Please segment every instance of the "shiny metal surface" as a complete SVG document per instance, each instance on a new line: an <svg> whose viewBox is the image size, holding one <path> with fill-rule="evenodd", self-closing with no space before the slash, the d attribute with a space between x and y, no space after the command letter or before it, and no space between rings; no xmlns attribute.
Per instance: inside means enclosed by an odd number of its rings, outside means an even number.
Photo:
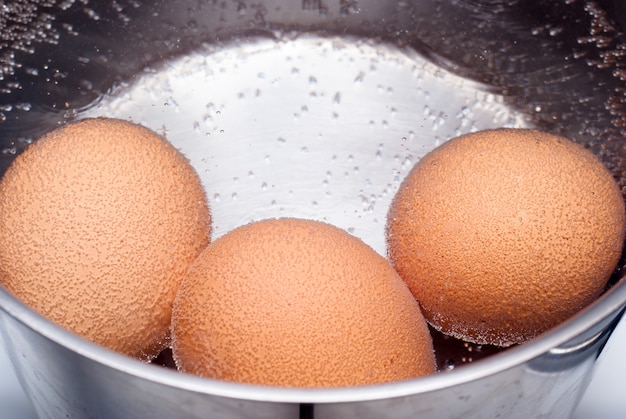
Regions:
<svg viewBox="0 0 626 419"><path fill-rule="evenodd" d="M589 147L603 160L623 187L625 120L623 56L623 10L618 2L567 1L532 4L513 0L453 1L319 1L290 2L270 0L259 3L158 1L147 7L140 2L121 1L113 5L53 2L53 15L37 1L20 1L4 4L0 26L6 40L0 51L3 72L0 81L0 167L5 169L15 156L42 133L68 120L99 115L132 119L162 133L188 156L205 182L216 220L216 236L253 219L285 215L324 219L348 230L384 254L382 230L388 202L410 166L431 148L460 133L497 126L534 127L565 135ZM151 417L340 418L569 417L588 384L595 362L626 305L626 286L622 280L576 317L534 341L502 352L436 337L441 372L437 376L371 387L321 390L269 388L207 380L125 358L80 339L37 315L0 288L0 332L24 388L40 417ZM30 41L18 31L25 21L33 31ZM20 20L6 10L22 5Z"/></svg>
<svg viewBox="0 0 626 419"><path fill-rule="evenodd" d="M299 418L302 410L312 409L316 418L377 417L424 417L428 418L483 417L526 417L530 414L548 417L569 417L590 381L593 364L621 313L626 295L626 287L621 284L575 318L529 344L517 347L451 372L406 382L367 387L323 390L282 389L233 384L198 378L126 358L85 341L52 324L0 290L2 306L2 332L8 351L27 393L41 417L57 417L61 415L72 417L108 417L122 415L126 417L206 417L208 412L217 417L266 417Z"/></svg>

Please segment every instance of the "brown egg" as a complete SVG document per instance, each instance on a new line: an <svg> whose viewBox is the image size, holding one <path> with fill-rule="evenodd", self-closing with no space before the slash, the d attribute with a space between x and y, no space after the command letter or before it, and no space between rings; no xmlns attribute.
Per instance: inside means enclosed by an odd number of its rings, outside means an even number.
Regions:
<svg viewBox="0 0 626 419"><path fill-rule="evenodd" d="M598 297L618 263L624 239L625 211L622 196L614 180L599 160L589 151L569 140L533 130L500 129L473 133L453 139L423 157L403 181L389 211L387 229L388 254L391 262L417 298L428 321L443 332L468 341L505 346L526 341L562 322Z"/></svg>
<svg viewBox="0 0 626 419"><path fill-rule="evenodd" d="M109 119L88 119L64 126L40 138L13 162L0 183L0 283L23 301L48 318L94 342L128 355L144 358L154 357L167 342L173 301L180 282L189 265L208 244L210 232L210 216L203 189L195 172L184 157L170 144L148 129L125 121Z"/></svg>
<svg viewBox="0 0 626 419"><path fill-rule="evenodd" d="M181 286L174 305L172 329L174 358L182 371L223 380L264 385L298 387L331 387L364 385L412 378L436 372L432 341L418 305L405 284L385 259L357 238L336 227L316 221L286 218L261 221L238 228L213 242L191 267Z"/></svg>

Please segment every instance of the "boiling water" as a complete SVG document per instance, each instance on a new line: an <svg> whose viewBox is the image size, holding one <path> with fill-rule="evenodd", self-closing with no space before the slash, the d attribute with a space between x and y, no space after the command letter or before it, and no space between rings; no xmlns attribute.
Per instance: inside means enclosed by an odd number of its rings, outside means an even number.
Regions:
<svg viewBox="0 0 626 419"><path fill-rule="evenodd" d="M240 225L263 218L287 216L316 219L336 225L358 236L381 254L385 255L384 225L389 204L400 182L420 157L447 139L467 132L493 127L528 127L524 116L502 105L502 98L487 92L484 86L457 77L434 66L416 54L365 40L299 36L291 39L254 41L198 51L157 68L148 69L136 82L118 89L80 117L106 116L126 119L145 125L165 136L188 157L203 181L214 217L214 238Z"/></svg>
<svg viewBox="0 0 626 419"><path fill-rule="evenodd" d="M323 220L349 231L385 256L384 225L389 204L402 179L421 156L448 139L467 132L496 127L536 127L569 137L588 147L606 163L626 193L624 130L625 123L623 35L596 1L563 0L532 5L517 0L313 1L208 1L158 0L145 5L137 0L106 2L63 0L17 0L0 5L0 172L40 134L75 118L103 116L132 120L163 134L192 161L206 189L214 220L213 239L240 225L263 218L289 216ZM441 370L450 369L494 352L494 348L472 345L432 332Z"/></svg>
<svg viewBox="0 0 626 419"><path fill-rule="evenodd" d="M92 108L80 114L78 118L103 116L121 118L145 125L168 138L190 161L202 179L212 211L214 226L214 239L240 225L264 218L289 216L320 220L336 225L359 237L382 255L386 255L384 230L388 207L401 181L421 156L452 137L481 129L500 127L531 127L526 117L506 106L501 96L489 92L485 86L456 76L432 64L414 52L362 39L300 35L277 40L259 39L222 46L204 48L155 68L148 68L134 83L122 85ZM464 343L442 336L435 336L440 365L446 369L477 359L495 350Z"/></svg>

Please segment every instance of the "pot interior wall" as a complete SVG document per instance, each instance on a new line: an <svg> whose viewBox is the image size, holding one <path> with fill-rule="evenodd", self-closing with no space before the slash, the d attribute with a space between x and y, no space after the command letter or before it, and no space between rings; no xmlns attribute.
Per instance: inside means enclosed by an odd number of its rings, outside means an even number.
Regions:
<svg viewBox="0 0 626 419"><path fill-rule="evenodd" d="M588 147L603 160L625 192L626 126L626 43L623 32L626 13L623 2L570 0L527 2L519 0L397 1L358 0L285 2L276 0L258 1L152 1L120 0L113 2L13 1L0 7L0 173L37 137L58 125L106 108L101 105L120 92L128 92L149 74L162 74L176 62L202 50L205 55L263 41L285 43L311 36L327 39L358 40L367 46L385 45L415 61L430 63L433 74L452 74L484 94L498 97L503 107L520 116L522 124L566 136ZM447 350L439 352L439 367L445 370L499 351L495 348L467 344L434 333L438 346ZM462 106L457 112L444 114L446 120L456 120L462 128ZM171 364L165 352L161 363ZM385 140L376 140L374 151ZM423 120L423 108L415 111ZM622 271L621 266L614 276L617 280ZM411 158L419 158L419 150Z"/></svg>

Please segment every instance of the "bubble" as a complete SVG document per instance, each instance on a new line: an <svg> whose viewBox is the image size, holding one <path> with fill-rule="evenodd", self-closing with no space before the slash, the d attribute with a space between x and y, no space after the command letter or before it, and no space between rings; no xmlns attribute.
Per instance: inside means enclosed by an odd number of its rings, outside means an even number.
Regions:
<svg viewBox="0 0 626 419"><path fill-rule="evenodd" d="M100 15L94 10L90 8L85 8L84 11L87 16L91 19L96 21L100 20Z"/></svg>
<svg viewBox="0 0 626 419"><path fill-rule="evenodd" d="M360 84L364 81L365 77L365 72L361 71L359 71L359 72L355 78L354 79L354 83L356 84Z"/></svg>
<svg viewBox="0 0 626 419"><path fill-rule="evenodd" d="M453 370L456 366L454 359L447 359L444 364L444 369L449 371Z"/></svg>

